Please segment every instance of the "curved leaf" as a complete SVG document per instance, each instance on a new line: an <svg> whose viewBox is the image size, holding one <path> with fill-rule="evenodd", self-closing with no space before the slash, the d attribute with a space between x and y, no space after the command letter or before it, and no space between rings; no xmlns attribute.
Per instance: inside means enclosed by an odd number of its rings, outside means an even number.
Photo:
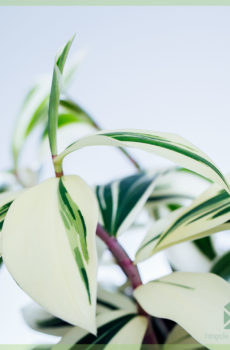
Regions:
<svg viewBox="0 0 230 350"><path fill-rule="evenodd" d="M126 147L132 147L141 149L153 153L157 154L173 161L184 167L189 169L213 181L218 183L229 192L229 186L224 176L208 156L192 144L180 136L173 134L136 130L128 130L103 131L96 134L84 137L78 140L65 149L56 159L56 163L59 164L64 157L70 153L87 146L103 145L107 146Z"/></svg>
<svg viewBox="0 0 230 350"><path fill-rule="evenodd" d="M49 179L38 185L25 191L12 204L5 219L2 232L2 256L7 268L13 277L25 292L52 314L72 324L80 326L90 331L95 332L96 285L97 267L95 236L98 214L96 199L88 186L77 176L65 176L60 179L54 178Z"/></svg>
<svg viewBox="0 0 230 350"><path fill-rule="evenodd" d="M153 316L173 320L186 330L193 338L211 350L217 350L220 344L224 344L229 345L230 341L229 327L230 291L230 285L225 281L219 277L213 274L188 273L177 272L169 275L158 280L152 281L145 285L138 287L134 292L135 297L144 310ZM223 317L226 312L226 318Z"/></svg>
<svg viewBox="0 0 230 350"><path fill-rule="evenodd" d="M137 259L144 259L161 250L178 243L190 240L201 238L213 233L222 231L230 228L230 195L224 190L220 190L218 186L214 184L191 204L190 206L184 209L180 209L173 214L176 216L170 215L166 218L161 221L161 227L156 229L154 226L148 232L137 253Z"/></svg>

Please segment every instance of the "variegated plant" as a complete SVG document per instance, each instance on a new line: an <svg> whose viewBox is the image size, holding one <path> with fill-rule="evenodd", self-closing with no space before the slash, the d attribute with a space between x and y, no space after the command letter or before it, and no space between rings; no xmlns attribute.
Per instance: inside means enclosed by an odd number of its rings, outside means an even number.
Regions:
<svg viewBox="0 0 230 350"><path fill-rule="evenodd" d="M210 234L230 229L230 192L229 177L225 177L212 160L200 150L182 137L172 134L143 130L124 129L102 131L89 115L73 101L62 97L62 84L65 62L73 40L69 40L55 60L51 91L36 86L27 96L15 133L12 144L14 163L13 173L20 186L15 192L15 186L4 188L4 193L0 195L0 249L4 264L19 286L41 306L26 307L23 311L24 319L32 328L42 332L62 337L58 345L48 346L49 349L72 349L74 344L88 344L87 350L101 343L107 350L110 346L131 344L139 350L142 344L164 344L164 349L170 349L169 345L192 345L194 349L203 348L218 350L220 345L230 346L230 285L230 258L229 251L219 257ZM63 175L63 161L69 154L85 147L98 145L117 146L135 166L136 172L124 178L115 180L103 185L96 185L93 190L77 175ZM157 253L170 247L177 248L177 256L184 250L183 242L189 242L209 262L210 272L175 272L143 285L138 268L139 263ZM27 138L38 125L42 126L42 139L48 135L55 176L27 189L20 173L19 158ZM101 256L106 249L110 250L115 263L119 265L127 279L126 285L120 287L120 291L110 292L99 286L97 271L103 263ZM137 148L173 161L182 167L152 170L141 169L137 161L126 151L126 147ZM58 152L57 141L58 128L62 126L68 127L71 123L86 123L94 127L97 131L73 141L64 151ZM135 262L131 259L119 241L119 236L140 226L138 219L139 213L145 213L140 229L147 232L136 252ZM97 250L96 238L103 242L103 247ZM176 264L169 258L172 268L176 270ZM194 181L195 190L191 189Z"/></svg>

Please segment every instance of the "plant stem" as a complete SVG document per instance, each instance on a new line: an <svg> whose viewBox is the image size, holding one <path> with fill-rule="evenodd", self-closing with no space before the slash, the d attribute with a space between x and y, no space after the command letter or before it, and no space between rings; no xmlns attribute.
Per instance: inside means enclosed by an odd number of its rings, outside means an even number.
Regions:
<svg viewBox="0 0 230 350"><path fill-rule="evenodd" d="M123 248L119 243L115 237L111 237L99 223L96 232L97 236L105 243L117 261L117 262L129 280L132 286L133 290L142 284L141 278L138 270L136 265L134 265L132 260L129 257ZM150 315L145 312L138 303L138 311L139 315L146 317L148 321L148 325L146 333L144 339L144 344L157 344L157 340L152 327Z"/></svg>
<svg viewBox="0 0 230 350"><path fill-rule="evenodd" d="M52 159L54 167L55 172L55 176L58 178L63 176L64 175L62 167L62 163L55 163L55 158L57 157L56 155L52 155Z"/></svg>

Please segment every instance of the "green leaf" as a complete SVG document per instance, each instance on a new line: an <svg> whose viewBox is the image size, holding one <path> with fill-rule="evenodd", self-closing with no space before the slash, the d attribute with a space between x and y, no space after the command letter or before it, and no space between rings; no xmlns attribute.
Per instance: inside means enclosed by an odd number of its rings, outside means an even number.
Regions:
<svg viewBox="0 0 230 350"><path fill-rule="evenodd" d="M230 285L225 281L219 277L213 274L192 273L176 272L160 279L148 283L135 289L134 294L135 298L145 311L153 316L173 320L186 330L193 338L211 350L217 350L220 344L224 344L229 345L230 341L229 326ZM224 314L228 315L226 317L224 322Z"/></svg>
<svg viewBox="0 0 230 350"><path fill-rule="evenodd" d="M82 344L88 344L88 346L85 345L84 350L89 350L97 349L98 344L110 344L116 345L120 344L125 345L135 344L135 349L140 349L143 338L147 328L147 320L145 317L123 311L113 311L111 312L104 313L97 316L97 336L88 333L77 327L73 327L61 340L60 343L52 348L52 350L58 349L62 345L62 350L67 350L72 349L73 345Z"/></svg>
<svg viewBox="0 0 230 350"><path fill-rule="evenodd" d="M86 329L91 332L95 332L96 297L97 287L97 257L95 235L98 218L98 211L97 202L94 194L86 183L77 176L64 176L60 179L51 178L38 185L24 191L11 205L4 222L1 238L3 261L10 273L21 288L46 310L55 316L72 324Z"/></svg>
<svg viewBox="0 0 230 350"><path fill-rule="evenodd" d="M59 110L58 121L58 129L68 125L78 123L82 123L87 124L93 127L95 127L94 123L88 113L79 106L79 105L72 101L68 100L60 100ZM42 135L42 139L44 139L48 134L48 124L47 124L44 129Z"/></svg>
<svg viewBox="0 0 230 350"><path fill-rule="evenodd" d="M165 133L161 133L138 130L118 130L116 131L104 131L96 133L96 134L84 137L78 140L65 149L55 160L57 164L60 164L65 156L77 150L87 146L103 145L107 146L126 147L134 147L153 153L160 155L177 163L182 166L191 170L211 180L220 184L225 190L229 192L229 186L224 176L209 157L192 144L183 138L177 135Z"/></svg>
<svg viewBox="0 0 230 350"><path fill-rule="evenodd" d="M137 253L137 260L140 261L163 249L179 243L200 238L205 237L213 233L222 231L230 228L230 195L224 190L220 190L218 185L214 184L200 196L188 207L184 209L180 209L174 213L174 214L163 219L156 229L154 225L148 232Z"/></svg>
<svg viewBox="0 0 230 350"><path fill-rule="evenodd" d="M212 267L211 268L210 272L214 273L214 274L218 275L223 278L229 282L230 282L230 251L226 253L225 253L214 262Z"/></svg>
<svg viewBox="0 0 230 350"><path fill-rule="evenodd" d="M144 206L148 198L152 192L158 178L158 173L153 174L145 172L142 172L126 177L116 181L113 181L105 185L96 186L96 193L105 229L112 236L116 236L125 231L133 222Z"/></svg>

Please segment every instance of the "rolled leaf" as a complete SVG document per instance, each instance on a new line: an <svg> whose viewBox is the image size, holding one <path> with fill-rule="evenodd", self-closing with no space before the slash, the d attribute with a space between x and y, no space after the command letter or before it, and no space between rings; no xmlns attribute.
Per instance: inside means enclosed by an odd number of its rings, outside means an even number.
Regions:
<svg viewBox="0 0 230 350"><path fill-rule="evenodd" d="M93 349L97 349L98 344L109 344L103 347L105 349L109 349L112 344L116 345L119 344L123 345L128 344L133 344L132 349L139 350L141 346L142 341L147 328L147 319L142 316L138 316L135 314L131 314L124 311L114 311L101 314L97 316L97 336L92 335L77 327L72 328L62 339L60 343L52 348L52 350L55 350L61 347L62 350L68 350L72 348L74 344L90 344L84 347L85 350Z"/></svg>
<svg viewBox="0 0 230 350"><path fill-rule="evenodd" d="M173 320L186 330L193 338L211 350L219 350L221 344L230 345L229 325L230 293L230 285L225 281L219 277L213 274L189 273L177 272L139 287L133 292L136 299L146 312L153 316Z"/></svg>
<svg viewBox="0 0 230 350"><path fill-rule="evenodd" d="M62 79L62 75L64 67L70 48L72 44L73 39L70 39L61 51L60 55L56 56L56 61L54 66L52 82L50 95L49 99L48 120L48 130L50 146L52 155L57 155L57 147L56 132L58 123L58 119L59 111L58 113L59 106L59 102L61 91Z"/></svg>
<svg viewBox="0 0 230 350"><path fill-rule="evenodd" d="M11 206L5 219L2 232L2 256L7 268L22 289L50 313L73 325L77 325L95 333L96 284L97 264L95 234L98 217L96 198L87 185L77 176L65 176L59 179L51 178L32 188L27 190L16 199Z"/></svg>
<svg viewBox="0 0 230 350"><path fill-rule="evenodd" d="M148 198L152 192L159 174L153 174L145 172L141 172L134 175L129 176L116 181L111 182L103 186L96 186L96 192L104 227L111 236L116 236L128 229L133 223L139 213L144 206Z"/></svg>
<svg viewBox="0 0 230 350"><path fill-rule="evenodd" d="M148 232L137 253L137 261L144 259L161 250L181 242L192 240L204 237L216 232L219 232L230 228L230 195L224 190L220 190L218 186L214 184L200 196L188 207L184 209L180 209L173 214L176 216L170 215L161 221L157 226L157 228L153 226Z"/></svg>
<svg viewBox="0 0 230 350"><path fill-rule="evenodd" d="M57 157L56 162L59 163L64 157L70 153L87 146L103 145L107 146L126 147L133 147L157 154L175 162L183 167L187 168L213 181L218 183L229 192L229 186L224 176L208 156L192 144L180 136L173 134L154 132L139 130L128 130L104 131L79 139L68 147Z"/></svg>

